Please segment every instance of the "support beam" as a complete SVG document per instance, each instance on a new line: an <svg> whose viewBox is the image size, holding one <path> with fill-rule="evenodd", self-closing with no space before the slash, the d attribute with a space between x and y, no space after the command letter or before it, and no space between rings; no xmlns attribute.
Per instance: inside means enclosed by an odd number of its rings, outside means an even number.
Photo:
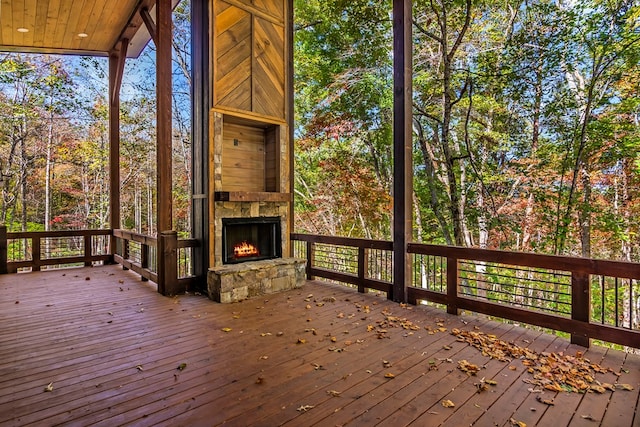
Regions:
<svg viewBox="0 0 640 427"><path fill-rule="evenodd" d="M110 229L117 229L121 227L120 208L120 122L119 114L120 108L120 92L126 57L129 39L122 39L118 47L112 51L109 56L109 165L110 187ZM112 238L111 245L111 250L115 252L115 238Z"/></svg>
<svg viewBox="0 0 640 427"><path fill-rule="evenodd" d="M157 148L157 204L158 266L158 291L164 295L174 295L184 292L184 289L179 289L177 285L176 263L177 265L176 238L175 233L172 229L172 75L171 71L172 61L172 13L171 0L158 0L156 4L156 68Z"/></svg>
<svg viewBox="0 0 640 427"><path fill-rule="evenodd" d="M412 126L412 0L393 0L393 53L394 106L393 129L394 163L393 195L394 199L393 216L394 267L393 276L393 286L390 298L397 302L406 302L406 286L411 276L411 263L407 253L407 245L412 236L412 195L413 191Z"/></svg>
<svg viewBox="0 0 640 427"><path fill-rule="evenodd" d="M140 15L149 33L152 40L156 41L156 27L150 14L149 10L145 7L140 10Z"/></svg>
<svg viewBox="0 0 640 427"><path fill-rule="evenodd" d="M157 133L157 214L158 234L172 230L172 71L172 9L171 0L158 0L156 4L156 61Z"/></svg>

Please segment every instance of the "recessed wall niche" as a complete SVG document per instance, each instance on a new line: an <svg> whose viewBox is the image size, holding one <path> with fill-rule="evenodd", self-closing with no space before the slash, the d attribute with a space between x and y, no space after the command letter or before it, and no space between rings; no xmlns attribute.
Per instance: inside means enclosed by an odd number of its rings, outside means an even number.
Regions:
<svg viewBox="0 0 640 427"><path fill-rule="evenodd" d="M280 170L279 162L281 126L225 114L223 119L221 165L222 163L221 191L232 192L236 191L249 192L275 192L280 190L279 182Z"/></svg>

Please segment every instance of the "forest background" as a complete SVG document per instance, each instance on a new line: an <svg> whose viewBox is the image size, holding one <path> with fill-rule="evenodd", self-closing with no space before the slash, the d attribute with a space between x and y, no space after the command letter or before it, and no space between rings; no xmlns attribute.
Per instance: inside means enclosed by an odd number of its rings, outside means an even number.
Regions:
<svg viewBox="0 0 640 427"><path fill-rule="evenodd" d="M414 241L640 261L640 200L640 6L637 1L576 0L572 1L414 0L413 35ZM392 193L392 25L390 0L295 0L295 231L388 240L391 235ZM107 61L97 58L1 54L0 61L0 220L12 230L103 228L108 226ZM121 196L123 228L155 235L155 103L154 46L150 43L140 59L127 61L122 97L121 122ZM183 0L174 13L174 47L173 170L174 226L183 236L190 233L190 80L189 1Z"/></svg>

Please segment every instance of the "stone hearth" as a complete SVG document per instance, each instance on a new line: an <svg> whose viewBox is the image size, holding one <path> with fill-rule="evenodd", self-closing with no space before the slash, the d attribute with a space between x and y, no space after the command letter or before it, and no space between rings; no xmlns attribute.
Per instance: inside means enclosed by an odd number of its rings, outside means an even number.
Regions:
<svg viewBox="0 0 640 427"><path fill-rule="evenodd" d="M237 264L231 264L210 268L208 274L208 295L211 300L224 303L238 302L249 298L301 287L305 279L305 260L294 258L279 258L277 259L256 261Z"/></svg>

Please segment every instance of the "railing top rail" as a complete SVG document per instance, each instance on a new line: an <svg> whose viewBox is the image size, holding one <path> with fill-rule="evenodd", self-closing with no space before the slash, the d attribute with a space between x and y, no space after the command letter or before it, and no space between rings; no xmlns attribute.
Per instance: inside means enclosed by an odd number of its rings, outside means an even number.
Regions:
<svg viewBox="0 0 640 427"><path fill-rule="evenodd" d="M640 263L604 260L532 253L473 248L415 243L408 243L408 252L411 253L490 262L496 262L513 265L577 272L587 274L608 276L635 279L640 279Z"/></svg>
<svg viewBox="0 0 640 427"><path fill-rule="evenodd" d="M200 244L198 240L194 238L185 238L181 239L177 239L177 246L178 248L182 248L199 247Z"/></svg>
<svg viewBox="0 0 640 427"><path fill-rule="evenodd" d="M81 229L79 230L52 230L48 231L12 232L7 232L7 238L11 239L41 237L58 237L81 236L106 235L112 235L112 229Z"/></svg>
<svg viewBox="0 0 640 427"><path fill-rule="evenodd" d="M393 242L381 240L372 240L366 239L345 237L322 235L314 235L299 233L292 233L290 239L315 243L320 243L363 248L385 250L393 250Z"/></svg>
<svg viewBox="0 0 640 427"><path fill-rule="evenodd" d="M113 230L113 236L118 237L125 239L134 241L146 244L157 244L157 238L152 236L142 234L120 229Z"/></svg>

